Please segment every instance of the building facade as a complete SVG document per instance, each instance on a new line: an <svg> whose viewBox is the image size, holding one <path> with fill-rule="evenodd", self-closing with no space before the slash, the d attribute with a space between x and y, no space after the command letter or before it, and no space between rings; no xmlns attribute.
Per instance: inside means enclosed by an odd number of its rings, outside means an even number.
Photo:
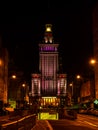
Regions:
<svg viewBox="0 0 98 130"><path fill-rule="evenodd" d="M2 104L7 103L8 97L7 93L8 95L8 51L5 47L4 49L1 44L2 44L1 41L2 43L1 39L0 37L0 103L4 103Z"/></svg>
<svg viewBox="0 0 98 130"><path fill-rule="evenodd" d="M29 88L28 83L27 83L23 72L21 71L17 71L19 70L14 68L14 70L11 70L13 69L9 67L8 83L8 103L9 103L11 107L16 108L22 108L26 106L29 101Z"/></svg>
<svg viewBox="0 0 98 130"><path fill-rule="evenodd" d="M59 59L59 54L58 50L59 44L55 43L54 42L52 31L52 25L50 24L46 24L45 27L44 39L42 43L39 43L39 74L32 74L32 83L31 96L34 100L35 96L37 100L38 98L38 104L39 102L41 106L50 106L48 105L57 106L65 103L66 92L67 82L67 75L65 74L60 74L59 71L59 62L58 57Z"/></svg>
<svg viewBox="0 0 98 130"><path fill-rule="evenodd" d="M98 99L98 1L94 7L92 14L92 26L93 34L93 38L94 52L94 57L96 60L96 64L94 65L95 77L95 98Z"/></svg>

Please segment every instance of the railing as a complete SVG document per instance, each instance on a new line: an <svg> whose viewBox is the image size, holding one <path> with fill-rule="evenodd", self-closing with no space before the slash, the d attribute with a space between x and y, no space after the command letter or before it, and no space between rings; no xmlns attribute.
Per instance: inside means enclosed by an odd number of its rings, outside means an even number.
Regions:
<svg viewBox="0 0 98 130"><path fill-rule="evenodd" d="M36 115L35 114L29 115L19 118L20 117L14 118L11 120L5 121L4 123L3 120L0 124L0 130L31 130L36 123Z"/></svg>

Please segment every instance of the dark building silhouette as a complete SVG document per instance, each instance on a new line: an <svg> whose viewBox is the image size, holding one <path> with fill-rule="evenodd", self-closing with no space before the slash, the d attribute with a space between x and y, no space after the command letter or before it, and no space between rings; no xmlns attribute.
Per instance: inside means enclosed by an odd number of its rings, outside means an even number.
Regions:
<svg viewBox="0 0 98 130"><path fill-rule="evenodd" d="M7 103L8 97L7 93L8 95L8 50L2 46L2 39L0 36L0 102L4 103L2 104Z"/></svg>
<svg viewBox="0 0 98 130"><path fill-rule="evenodd" d="M93 34L93 38L94 52L94 57L96 61L96 64L94 65L95 77L95 98L98 99L98 2L97 2L94 7L92 15L92 26Z"/></svg>

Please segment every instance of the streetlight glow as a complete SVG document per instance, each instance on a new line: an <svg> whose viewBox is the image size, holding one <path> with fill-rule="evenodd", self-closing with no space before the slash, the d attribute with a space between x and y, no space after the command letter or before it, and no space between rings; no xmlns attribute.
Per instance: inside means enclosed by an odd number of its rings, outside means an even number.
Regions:
<svg viewBox="0 0 98 130"><path fill-rule="evenodd" d="M25 87L27 85L23 84L22 83L22 87Z"/></svg>
<svg viewBox="0 0 98 130"><path fill-rule="evenodd" d="M12 78L15 79L16 79L16 75L12 75Z"/></svg>
<svg viewBox="0 0 98 130"><path fill-rule="evenodd" d="M2 64L2 60L0 58L0 67Z"/></svg>
<svg viewBox="0 0 98 130"><path fill-rule="evenodd" d="M73 86L72 82L71 84L70 82L69 86Z"/></svg>
<svg viewBox="0 0 98 130"><path fill-rule="evenodd" d="M79 79L80 79L80 75L77 75L76 78Z"/></svg>
<svg viewBox="0 0 98 130"><path fill-rule="evenodd" d="M95 59L91 59L90 62L92 65L96 63L96 60Z"/></svg>

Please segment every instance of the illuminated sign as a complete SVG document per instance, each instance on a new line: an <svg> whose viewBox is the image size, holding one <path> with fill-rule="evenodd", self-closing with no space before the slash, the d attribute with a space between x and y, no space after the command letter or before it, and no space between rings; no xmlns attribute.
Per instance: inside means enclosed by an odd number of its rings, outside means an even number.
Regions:
<svg viewBox="0 0 98 130"><path fill-rule="evenodd" d="M93 102L96 104L98 104L98 100L97 99Z"/></svg>

